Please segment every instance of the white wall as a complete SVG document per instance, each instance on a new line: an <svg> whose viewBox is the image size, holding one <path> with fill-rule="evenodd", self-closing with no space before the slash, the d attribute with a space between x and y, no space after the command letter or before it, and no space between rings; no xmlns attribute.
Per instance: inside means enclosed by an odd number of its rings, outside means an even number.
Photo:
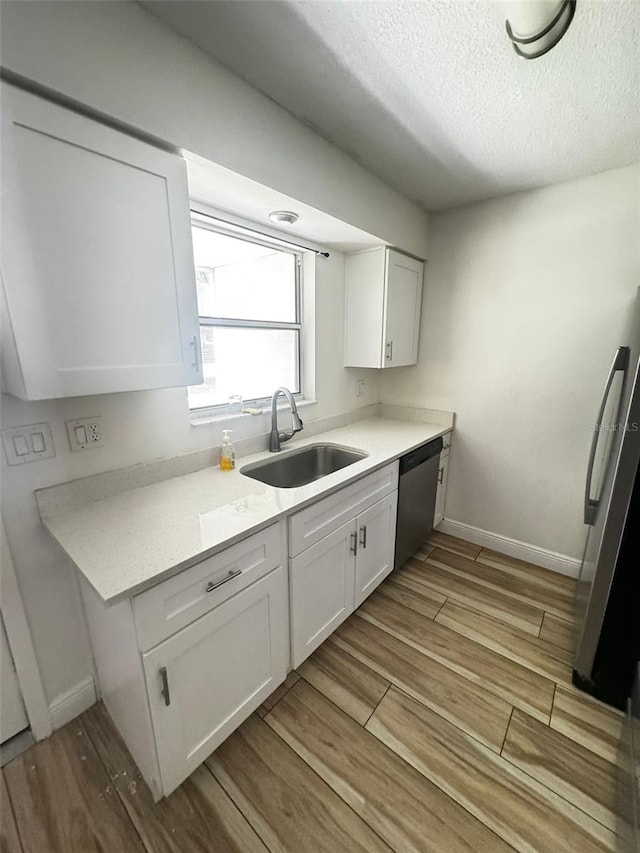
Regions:
<svg viewBox="0 0 640 853"><path fill-rule="evenodd" d="M192 152L308 204L410 252L426 257L428 215L283 110L133 2L6 1L2 3L2 65L11 71L50 88L169 143Z"/></svg>
<svg viewBox="0 0 640 853"><path fill-rule="evenodd" d="M615 348L624 341L624 329L640 277L640 167L634 166L455 210L432 218L432 250L427 268L418 366L385 372L381 385L381 401L456 411L457 417L445 517L572 557L581 558L584 533L581 517L582 492L593 419Z"/></svg>

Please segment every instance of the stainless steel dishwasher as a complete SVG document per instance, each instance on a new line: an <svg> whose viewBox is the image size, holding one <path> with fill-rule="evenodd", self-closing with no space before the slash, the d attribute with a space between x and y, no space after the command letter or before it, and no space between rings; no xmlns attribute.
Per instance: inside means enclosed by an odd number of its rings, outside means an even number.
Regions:
<svg viewBox="0 0 640 853"><path fill-rule="evenodd" d="M414 554L432 531L435 508L439 463L439 456L443 446L442 437L421 446L399 459L399 469L398 506L394 568L398 567Z"/></svg>

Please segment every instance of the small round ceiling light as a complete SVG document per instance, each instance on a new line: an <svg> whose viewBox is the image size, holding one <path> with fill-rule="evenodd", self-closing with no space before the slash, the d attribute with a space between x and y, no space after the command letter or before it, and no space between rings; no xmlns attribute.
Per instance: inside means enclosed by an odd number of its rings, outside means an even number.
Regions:
<svg viewBox="0 0 640 853"><path fill-rule="evenodd" d="M575 15L576 0L507 0L503 5L506 9L508 17L505 23L506 31L518 56L530 60L540 57L550 51L560 41L567 31Z"/></svg>
<svg viewBox="0 0 640 853"><path fill-rule="evenodd" d="M268 217L271 222L282 225L293 225L299 218L297 213L290 211L274 211L269 213Z"/></svg>

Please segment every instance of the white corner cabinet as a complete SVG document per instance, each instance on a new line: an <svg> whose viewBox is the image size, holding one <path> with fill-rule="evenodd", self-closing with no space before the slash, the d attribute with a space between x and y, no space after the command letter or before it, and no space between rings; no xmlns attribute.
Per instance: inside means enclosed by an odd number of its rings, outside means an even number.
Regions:
<svg viewBox="0 0 640 853"><path fill-rule="evenodd" d="M365 599L393 569L397 505L398 463L393 463L292 516L289 523L289 573L291 608L291 653L294 668L300 665Z"/></svg>
<svg viewBox="0 0 640 853"><path fill-rule="evenodd" d="M202 381L197 307L186 166L182 158L21 89L2 83L2 231L0 257L3 285L3 390L24 400L38 400L196 384Z"/></svg>
<svg viewBox="0 0 640 853"><path fill-rule="evenodd" d="M277 523L135 596L108 608L84 581L81 588L96 662L101 697L156 800L171 793L285 679L289 666L289 614L285 556L285 523Z"/></svg>
<svg viewBox="0 0 640 853"><path fill-rule="evenodd" d="M378 247L346 256L345 328L345 348L344 367L387 368L417 364L423 281L424 263L389 247Z"/></svg>
<svg viewBox="0 0 640 853"><path fill-rule="evenodd" d="M441 523L445 516L445 509L451 442L451 433L443 435L443 447L440 453L434 519L434 527Z"/></svg>

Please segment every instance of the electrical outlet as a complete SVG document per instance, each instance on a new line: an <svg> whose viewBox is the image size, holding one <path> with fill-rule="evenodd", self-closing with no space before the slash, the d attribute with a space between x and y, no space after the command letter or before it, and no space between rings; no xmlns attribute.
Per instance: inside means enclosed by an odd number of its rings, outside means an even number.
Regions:
<svg viewBox="0 0 640 853"><path fill-rule="evenodd" d="M97 416L66 421L66 427L71 449L74 452L90 449L104 445L106 441L103 429L101 417Z"/></svg>
<svg viewBox="0 0 640 853"><path fill-rule="evenodd" d="M355 393L356 397L360 397L365 396L366 390L366 384L364 379L360 379L356 381L356 391Z"/></svg>

